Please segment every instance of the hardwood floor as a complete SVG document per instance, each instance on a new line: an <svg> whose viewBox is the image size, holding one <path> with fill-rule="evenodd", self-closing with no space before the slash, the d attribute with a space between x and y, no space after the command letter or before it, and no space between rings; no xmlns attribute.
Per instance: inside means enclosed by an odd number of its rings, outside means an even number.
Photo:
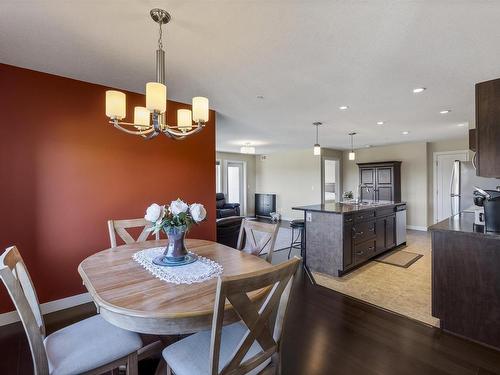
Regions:
<svg viewBox="0 0 500 375"><path fill-rule="evenodd" d="M392 374L396 375L416 374L483 375L500 374L500 352L479 345L451 335L434 328L360 302L338 293L320 286L312 286L304 277L298 281L298 286L292 298L285 331L283 351L283 374L288 375L342 374L355 375L359 374L368 375ZM0 374L32 374L32 368L28 345L20 324L15 324L8 326L0 327L0 348L3 359L0 363ZM96 312L92 304L86 304L78 307L46 315L47 328L51 332ZM151 360L140 364L140 374L154 374L155 361Z"/></svg>

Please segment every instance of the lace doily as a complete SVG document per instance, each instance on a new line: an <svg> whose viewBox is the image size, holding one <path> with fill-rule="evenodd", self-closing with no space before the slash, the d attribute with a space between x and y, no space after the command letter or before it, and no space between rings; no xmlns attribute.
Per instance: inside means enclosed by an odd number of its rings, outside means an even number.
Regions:
<svg viewBox="0 0 500 375"><path fill-rule="evenodd" d="M164 267L153 264L153 259L163 254L165 247L156 247L139 251L133 255L133 259L150 272L154 276L166 282L177 284L190 284L203 282L219 276L223 271L223 267L216 262L204 257L198 255L196 261L187 265L171 267Z"/></svg>

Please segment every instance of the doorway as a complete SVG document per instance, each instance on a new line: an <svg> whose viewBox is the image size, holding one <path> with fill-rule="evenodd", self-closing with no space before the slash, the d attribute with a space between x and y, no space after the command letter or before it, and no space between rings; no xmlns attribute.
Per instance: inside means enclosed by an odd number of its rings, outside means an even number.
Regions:
<svg viewBox="0 0 500 375"><path fill-rule="evenodd" d="M469 152L466 150L458 150L460 151L436 152L434 154L434 182L433 186L434 194L434 222L436 223L451 216L452 209L450 192L453 165L455 160L464 161L469 161Z"/></svg>
<svg viewBox="0 0 500 375"><path fill-rule="evenodd" d="M227 161L225 171L226 169L226 195L228 203L239 203L240 205L242 215L246 215L246 192L245 185L246 173L245 162L241 161Z"/></svg>
<svg viewBox="0 0 500 375"><path fill-rule="evenodd" d="M321 177L322 185L322 204L329 203L336 201L340 201L340 178L339 159L326 157L323 157L322 160Z"/></svg>

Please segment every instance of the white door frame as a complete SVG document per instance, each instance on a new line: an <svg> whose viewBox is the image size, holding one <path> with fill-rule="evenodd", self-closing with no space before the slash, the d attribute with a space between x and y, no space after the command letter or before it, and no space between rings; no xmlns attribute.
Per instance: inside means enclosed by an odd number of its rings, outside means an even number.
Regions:
<svg viewBox="0 0 500 375"><path fill-rule="evenodd" d="M247 208L247 162L240 160L224 160L224 172L222 173L223 177L222 186L223 191L227 199L228 191L228 186L227 188L228 180L227 176L228 166L229 163L241 164L243 168L243 201L240 205L240 216L246 216ZM227 203L232 203L231 201Z"/></svg>
<svg viewBox="0 0 500 375"><path fill-rule="evenodd" d="M325 160L334 161L336 162L335 179L336 179L335 186L336 202L340 201L341 199L340 178L341 180L340 171L340 158L327 156L321 156L321 163L320 167L321 169L321 203L324 204L325 202L325 192L324 185L325 175L324 170L325 164Z"/></svg>
<svg viewBox="0 0 500 375"><path fill-rule="evenodd" d="M433 153L433 222L437 224L437 212L438 202L437 179L437 162L438 156L443 155L455 154L464 153L466 156L466 161L469 161L470 157L469 154L470 154L469 150L457 150L453 151L442 151Z"/></svg>

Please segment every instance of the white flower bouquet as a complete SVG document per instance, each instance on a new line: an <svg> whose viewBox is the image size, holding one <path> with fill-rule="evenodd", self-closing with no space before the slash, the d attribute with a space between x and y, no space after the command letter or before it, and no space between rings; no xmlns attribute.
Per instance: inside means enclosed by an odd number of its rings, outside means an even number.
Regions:
<svg viewBox="0 0 500 375"><path fill-rule="evenodd" d="M206 210L202 204L196 203L189 205L180 199L171 202L170 205L161 205L154 203L148 207L144 218L154 224L150 230L156 233L160 232L163 229L167 234L173 231L181 231L183 232L189 230L193 224L198 224L206 219Z"/></svg>

